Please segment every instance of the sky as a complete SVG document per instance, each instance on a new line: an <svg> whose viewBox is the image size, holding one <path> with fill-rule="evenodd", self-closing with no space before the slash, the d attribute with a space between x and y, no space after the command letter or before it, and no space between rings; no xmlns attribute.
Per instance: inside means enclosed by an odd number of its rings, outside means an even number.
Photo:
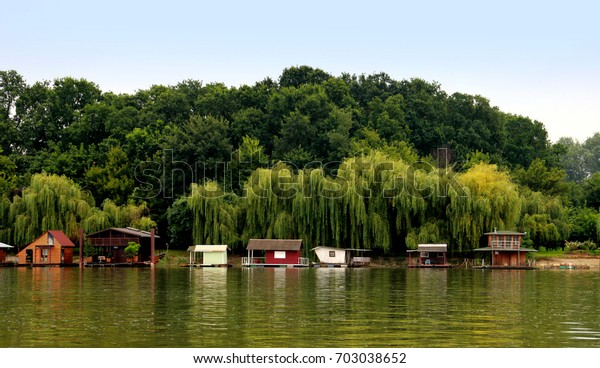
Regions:
<svg viewBox="0 0 600 368"><path fill-rule="evenodd" d="M600 129L600 2L573 0L569 2L513 0L493 2L456 0L450 1L352 1L308 0L297 2L255 0L251 1L151 1L106 0L101 2L61 1L0 0L0 70L16 70L29 84L69 76L95 82L104 92L131 93L157 84L172 85L187 79L224 83L229 86L251 85L268 77L276 79L286 67L307 65L337 76L344 72L357 75L384 72L396 80L419 78L440 83L443 90L484 96L504 112L526 116L545 124L551 142L568 135L582 142Z"/></svg>

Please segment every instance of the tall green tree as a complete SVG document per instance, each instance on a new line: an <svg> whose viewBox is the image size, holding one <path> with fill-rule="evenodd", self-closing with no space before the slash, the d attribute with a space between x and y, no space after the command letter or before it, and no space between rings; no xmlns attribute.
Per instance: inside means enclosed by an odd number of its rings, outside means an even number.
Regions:
<svg viewBox="0 0 600 368"><path fill-rule="evenodd" d="M597 235L598 211L591 208L570 208L568 212L570 231L570 240L582 241L587 241L589 240L594 241L598 239Z"/></svg>
<svg viewBox="0 0 600 368"><path fill-rule="evenodd" d="M568 179L575 182L580 183L587 177L590 175L588 165L589 155L589 151L585 148L580 143L569 137L562 137L556 143L564 147L565 153L560 158L560 162L561 166L565 171Z"/></svg>
<svg viewBox="0 0 600 368"><path fill-rule="evenodd" d="M600 133L596 133L591 137L590 137L585 141L583 145L585 149L589 152L587 157L586 164L588 171L592 174L600 171Z"/></svg>
<svg viewBox="0 0 600 368"><path fill-rule="evenodd" d="M583 182L583 189L585 197L586 205L589 207L597 210L600 209L600 172L596 172Z"/></svg>
<svg viewBox="0 0 600 368"><path fill-rule="evenodd" d="M3 155L2 147L0 149L0 198L7 196L15 189L17 179L15 173L16 175L16 166L12 160L7 156Z"/></svg>
<svg viewBox="0 0 600 368"><path fill-rule="evenodd" d="M332 76L320 69L303 65L303 66L292 67L284 69L279 79L279 85L282 87L298 87L307 84L322 84L331 78Z"/></svg>
<svg viewBox="0 0 600 368"><path fill-rule="evenodd" d="M550 195L558 195L565 194L566 189L564 181L566 174L564 170L556 167L548 168L545 161L540 159L534 159L531 164L526 170L522 168L517 169L514 173L514 176L518 183L527 187L534 191L542 192L542 193Z"/></svg>
<svg viewBox="0 0 600 368"><path fill-rule="evenodd" d="M86 188L90 191L99 202L109 199L118 205L127 203L128 199L132 194L134 188L133 171L130 165L130 161L126 154L119 146L110 149L103 164L99 162L88 169L85 175Z"/></svg>
<svg viewBox="0 0 600 368"><path fill-rule="evenodd" d="M169 208L167 212L168 225L169 225L168 229L170 244L173 248L184 249L193 244L194 240L193 238L194 218L190 205L188 204L189 200L187 197L179 197Z"/></svg>
<svg viewBox="0 0 600 368"><path fill-rule="evenodd" d="M0 149L3 149L6 153L10 153L19 140L18 129L18 120L15 119L16 107L17 101L22 94L26 87L23 77L14 70L0 71L0 131L4 132L0 136Z"/></svg>
<svg viewBox="0 0 600 368"><path fill-rule="evenodd" d="M506 136L506 145L504 146L503 155L508 163L514 166L529 167L535 159L548 160L549 156L550 145L545 127L542 122L532 120L526 117L508 114L506 117L506 131L511 133Z"/></svg>

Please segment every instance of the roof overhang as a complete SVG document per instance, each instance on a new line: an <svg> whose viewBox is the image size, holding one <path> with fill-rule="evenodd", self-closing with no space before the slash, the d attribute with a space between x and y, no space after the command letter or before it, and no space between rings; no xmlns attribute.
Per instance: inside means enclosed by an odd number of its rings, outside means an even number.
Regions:
<svg viewBox="0 0 600 368"><path fill-rule="evenodd" d="M196 245L188 247L187 251L190 252L196 252L196 253L200 252L204 253L211 252L226 252L230 248L226 245Z"/></svg>
<svg viewBox="0 0 600 368"><path fill-rule="evenodd" d="M422 252L447 252L447 244L418 244L417 251Z"/></svg>
<svg viewBox="0 0 600 368"><path fill-rule="evenodd" d="M265 250L272 251L270 250L285 251L300 251L302 244L302 239L250 239L247 246L247 250Z"/></svg>
<svg viewBox="0 0 600 368"><path fill-rule="evenodd" d="M369 252L373 250L369 249L364 249L348 248L326 247L328 246L318 246L313 248L312 247L311 251L314 251L322 249L327 250L335 251L337 250L342 251L361 252Z"/></svg>
<svg viewBox="0 0 600 368"><path fill-rule="evenodd" d="M15 247L1 242L0 243L0 249L5 248L13 248Z"/></svg>
<svg viewBox="0 0 600 368"><path fill-rule="evenodd" d="M483 234L486 235L510 235L525 236L526 234L526 233L511 231L495 231L493 232L488 232Z"/></svg>
<svg viewBox="0 0 600 368"><path fill-rule="evenodd" d="M130 227L124 228L111 227L106 229L87 235L87 237L95 237L98 235L112 230L117 232L135 237L146 238L151 238L151 232ZM155 234L155 239L160 239L159 235Z"/></svg>

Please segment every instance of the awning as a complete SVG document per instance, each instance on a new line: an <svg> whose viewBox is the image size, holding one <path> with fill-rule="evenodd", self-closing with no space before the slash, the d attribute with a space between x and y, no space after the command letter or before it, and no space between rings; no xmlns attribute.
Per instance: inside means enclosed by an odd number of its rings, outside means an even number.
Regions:
<svg viewBox="0 0 600 368"><path fill-rule="evenodd" d="M15 247L1 242L0 243L0 248L13 248Z"/></svg>

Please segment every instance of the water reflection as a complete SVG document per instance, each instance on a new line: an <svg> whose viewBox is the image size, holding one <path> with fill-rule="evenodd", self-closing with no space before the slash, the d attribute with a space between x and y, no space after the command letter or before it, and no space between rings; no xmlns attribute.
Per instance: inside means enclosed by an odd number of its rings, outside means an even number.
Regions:
<svg viewBox="0 0 600 368"><path fill-rule="evenodd" d="M18 268L0 270L0 309L0 344L12 347L358 347L600 347L600 325L596 310L600 297L600 274L594 272L518 271L407 269L350 269L330 268L308 269L268 268L258 269L195 268L159 269L105 269Z"/></svg>

